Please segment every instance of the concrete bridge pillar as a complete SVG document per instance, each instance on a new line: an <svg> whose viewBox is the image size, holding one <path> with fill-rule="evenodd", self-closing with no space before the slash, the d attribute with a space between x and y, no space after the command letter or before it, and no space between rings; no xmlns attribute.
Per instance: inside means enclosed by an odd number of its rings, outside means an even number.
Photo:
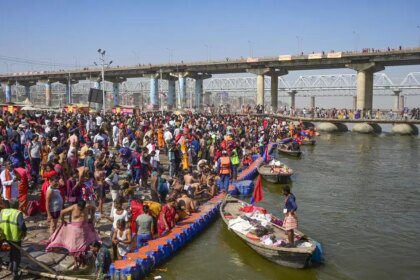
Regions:
<svg viewBox="0 0 420 280"><path fill-rule="evenodd" d="M401 110L400 105L400 98L401 90L393 90L394 94L394 111L399 111Z"/></svg>
<svg viewBox="0 0 420 280"><path fill-rule="evenodd" d="M113 82L113 103L114 107L118 106L119 104L119 93L120 83L118 82Z"/></svg>
<svg viewBox="0 0 420 280"><path fill-rule="evenodd" d="M31 95L30 91L31 85L29 84L25 84L24 87L25 93L25 97L29 100L31 100Z"/></svg>
<svg viewBox="0 0 420 280"><path fill-rule="evenodd" d="M205 92L204 95L204 105L206 106L210 106L211 104L211 94L213 93L209 92Z"/></svg>
<svg viewBox="0 0 420 280"><path fill-rule="evenodd" d="M5 85L5 101L6 103L10 103L12 98L12 84L9 82L8 81Z"/></svg>
<svg viewBox="0 0 420 280"><path fill-rule="evenodd" d="M48 107L52 106L51 105L52 90L51 87L51 81L46 81L45 85L45 89L46 103L45 105Z"/></svg>
<svg viewBox="0 0 420 280"><path fill-rule="evenodd" d="M196 110L200 110L202 106L203 102L203 79L199 78L195 80L195 106Z"/></svg>
<svg viewBox="0 0 420 280"><path fill-rule="evenodd" d="M273 113L277 113L278 109L278 77L280 76L287 75L288 73L288 71L284 69L271 69L269 73L266 74L271 76L271 108Z"/></svg>
<svg viewBox="0 0 420 280"><path fill-rule="evenodd" d="M373 62L368 63L354 63L346 65L346 67L350 68L357 71L357 109L362 111L364 115L368 110L372 110L373 102L373 73L384 70L384 67L377 64Z"/></svg>
<svg viewBox="0 0 420 280"><path fill-rule="evenodd" d="M152 75L150 78L150 95L149 93L150 100L150 104L153 110L158 110L159 108L159 104L158 85L158 80L157 75Z"/></svg>
<svg viewBox="0 0 420 280"><path fill-rule="evenodd" d="M264 84L264 75L262 74L258 74L257 77L257 105L262 105L263 107L265 102L264 97L264 91L265 93Z"/></svg>
<svg viewBox="0 0 420 280"><path fill-rule="evenodd" d="M206 79L210 78L211 76L210 74L200 73L194 74L190 73L189 76L190 77L195 79L195 101L194 105L196 109L197 110L201 110L203 106L203 80Z"/></svg>
<svg viewBox="0 0 420 280"><path fill-rule="evenodd" d="M353 96L353 110L357 110L357 96Z"/></svg>
<svg viewBox="0 0 420 280"><path fill-rule="evenodd" d="M259 69L248 69L247 72L257 75L257 101L257 105L262 105L263 107L265 102L264 97L265 90L264 87L264 75L270 72L271 70L268 68L263 68Z"/></svg>
<svg viewBox="0 0 420 280"><path fill-rule="evenodd" d="M295 108L295 97L297 93L296 89L291 91L287 93L290 95L290 106L291 108Z"/></svg>
<svg viewBox="0 0 420 280"><path fill-rule="evenodd" d="M316 96L311 96L310 99L311 97L310 103L310 107L313 111L314 110L316 105L315 100L316 102L315 97Z"/></svg>
<svg viewBox="0 0 420 280"><path fill-rule="evenodd" d="M401 112L405 107L405 102L404 95L400 95L399 98L399 105Z"/></svg>
<svg viewBox="0 0 420 280"><path fill-rule="evenodd" d="M175 94L176 94L175 87L175 80L171 79L169 79L168 82L168 90L167 103L168 109L172 109L174 108L176 103Z"/></svg>
<svg viewBox="0 0 420 280"><path fill-rule="evenodd" d="M187 72L177 72L173 73L170 73L170 76L176 77L178 80L179 88L177 100L177 104L178 108L184 108L186 104L186 77L190 74Z"/></svg>
<svg viewBox="0 0 420 280"><path fill-rule="evenodd" d="M69 104L73 103L72 102L72 98L71 85L67 83L65 84L65 88L66 86L65 91L67 102Z"/></svg>
<svg viewBox="0 0 420 280"><path fill-rule="evenodd" d="M178 107L182 108L186 107L186 77L180 75L179 78L178 82L179 84L179 88L178 103Z"/></svg>

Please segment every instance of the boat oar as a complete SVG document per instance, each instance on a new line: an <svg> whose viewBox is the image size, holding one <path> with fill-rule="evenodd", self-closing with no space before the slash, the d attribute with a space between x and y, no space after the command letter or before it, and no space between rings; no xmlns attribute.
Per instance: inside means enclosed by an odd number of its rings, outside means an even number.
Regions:
<svg viewBox="0 0 420 280"><path fill-rule="evenodd" d="M34 257L24 250L19 246L13 242L9 241L7 241L10 245L21 251L23 255L24 255L31 261L44 269L48 272L52 274L57 275L57 272L56 272L52 269L43 263L35 259Z"/></svg>

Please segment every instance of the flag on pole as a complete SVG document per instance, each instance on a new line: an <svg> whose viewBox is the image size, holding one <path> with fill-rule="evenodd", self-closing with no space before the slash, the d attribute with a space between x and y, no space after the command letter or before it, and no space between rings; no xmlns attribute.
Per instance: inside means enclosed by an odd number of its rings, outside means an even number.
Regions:
<svg viewBox="0 0 420 280"><path fill-rule="evenodd" d="M259 175L257 179L256 183L250 203L253 204L263 200L264 198L263 190L262 188L261 175Z"/></svg>

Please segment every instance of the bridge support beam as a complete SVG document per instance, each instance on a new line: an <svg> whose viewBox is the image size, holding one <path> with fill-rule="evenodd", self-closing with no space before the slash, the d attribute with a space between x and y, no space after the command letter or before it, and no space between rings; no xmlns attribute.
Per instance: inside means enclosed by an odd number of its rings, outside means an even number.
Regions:
<svg viewBox="0 0 420 280"><path fill-rule="evenodd" d="M346 67L350 68L357 71L357 110L361 110L364 116L367 111L372 110L373 102L373 73L384 70L384 67L377 64L378 63L370 62L368 63L354 63L346 65Z"/></svg>
<svg viewBox="0 0 420 280"><path fill-rule="evenodd" d="M404 95L400 95L399 100L400 98L399 103L399 107L401 111L405 108L405 97Z"/></svg>
<svg viewBox="0 0 420 280"><path fill-rule="evenodd" d="M44 104L48 107L51 107L51 102L52 92L51 85L51 81L47 80L49 81L46 81L45 86L45 90L46 104Z"/></svg>
<svg viewBox="0 0 420 280"><path fill-rule="evenodd" d="M190 77L195 79L195 99L194 97L195 102L194 103L194 107L199 111L202 109L203 105L203 80L206 79L211 78L211 76L210 74L200 73L190 73L189 76Z"/></svg>
<svg viewBox="0 0 420 280"><path fill-rule="evenodd" d="M169 79L168 82L168 90L167 103L168 109L172 109L175 107L176 103L176 97L175 84L175 80L171 79Z"/></svg>
<svg viewBox="0 0 420 280"><path fill-rule="evenodd" d="M399 111L403 109L400 106L400 98L401 90L397 89L399 90L393 90L394 94L394 106L393 110L395 111Z"/></svg>
<svg viewBox="0 0 420 280"><path fill-rule="evenodd" d="M277 113L278 109L278 77L280 76L287 75L288 71L284 69L270 69L270 71L266 74L271 76L271 92L270 90L271 96L271 108L273 113Z"/></svg>
<svg viewBox="0 0 420 280"><path fill-rule="evenodd" d="M180 108L184 108L186 105L186 77L190 74L187 72L177 72L173 73L170 73L171 76L178 78L179 89L178 93L177 102L177 107Z"/></svg>
<svg viewBox="0 0 420 280"><path fill-rule="evenodd" d="M150 100L150 108L153 110L158 110L159 108L159 104L158 85L158 80L159 74L149 74L151 75L146 75L144 76L150 78L150 90L149 94Z"/></svg>
<svg viewBox="0 0 420 280"><path fill-rule="evenodd" d="M112 87L113 107L119 106L119 97L120 83L126 81L126 78L120 77L117 77L113 78L107 79L107 81L112 82Z"/></svg>
<svg viewBox="0 0 420 280"><path fill-rule="evenodd" d="M119 93L120 83L118 82L113 82L113 106L115 107L119 105Z"/></svg>
<svg viewBox="0 0 420 280"><path fill-rule="evenodd" d="M12 98L12 84L11 82L7 82L5 85L5 101L6 103L10 103Z"/></svg>
<svg viewBox="0 0 420 280"><path fill-rule="evenodd" d="M264 75L270 72L272 70L268 68L262 68L260 69L248 69L247 72L257 75L257 100L256 104L258 105L262 105L264 107L265 100L264 99L264 95L265 91L264 86Z"/></svg>
<svg viewBox="0 0 420 280"><path fill-rule="evenodd" d="M310 107L313 111L315 109L316 103L315 104L316 100L314 95L313 95L309 98L311 98L310 101Z"/></svg>
<svg viewBox="0 0 420 280"><path fill-rule="evenodd" d="M288 93L290 96L290 108L295 108L295 97L297 93L297 91L295 90L291 90L293 91L289 91Z"/></svg>
<svg viewBox="0 0 420 280"><path fill-rule="evenodd" d="M31 86L30 84L26 84L24 85L25 93L25 97L29 100L31 100L31 91L30 93Z"/></svg>
<svg viewBox="0 0 420 280"><path fill-rule="evenodd" d="M353 110L357 110L357 96L353 96L352 99L353 97Z"/></svg>

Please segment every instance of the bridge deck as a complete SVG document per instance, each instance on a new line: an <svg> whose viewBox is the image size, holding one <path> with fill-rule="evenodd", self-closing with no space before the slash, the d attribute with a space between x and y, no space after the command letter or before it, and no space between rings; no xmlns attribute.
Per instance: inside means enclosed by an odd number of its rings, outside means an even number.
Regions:
<svg viewBox="0 0 420 280"><path fill-rule="evenodd" d="M407 124L420 125L420 120L410 120L412 119L404 120L398 120L376 119L343 119L323 118L299 117L289 116L285 116L273 114L272 113L264 116L267 116L275 118L280 118L290 120L294 120L298 121L300 120L304 122L320 122L343 123L364 123L387 124Z"/></svg>

